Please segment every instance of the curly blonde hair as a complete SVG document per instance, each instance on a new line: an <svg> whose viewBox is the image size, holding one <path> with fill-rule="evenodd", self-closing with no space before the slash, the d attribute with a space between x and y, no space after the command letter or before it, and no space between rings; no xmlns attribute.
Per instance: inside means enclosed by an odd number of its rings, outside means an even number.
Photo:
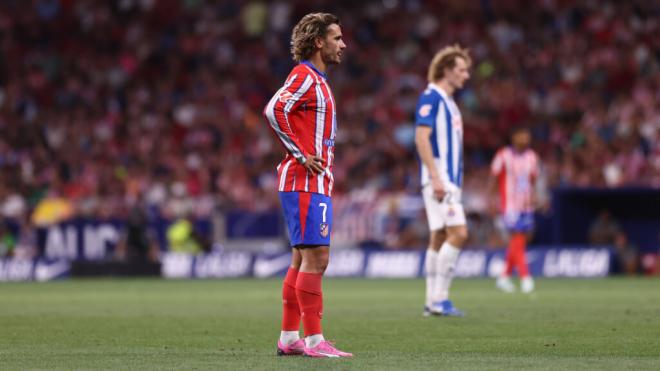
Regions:
<svg viewBox="0 0 660 371"><path fill-rule="evenodd" d="M472 62L469 53L469 49L465 48L461 48L460 44L454 44L456 45L447 46L436 53L430 64L427 77L429 82L433 82L442 79L444 76L444 69L446 68L453 69L456 65L456 58L463 58L469 67Z"/></svg>
<svg viewBox="0 0 660 371"><path fill-rule="evenodd" d="M293 30L291 40L291 53L294 61L299 62L310 58L316 50L315 42L316 38L324 38L328 31L328 27L333 24L339 25L339 19L335 15L328 13L311 13L304 16L296 25Z"/></svg>

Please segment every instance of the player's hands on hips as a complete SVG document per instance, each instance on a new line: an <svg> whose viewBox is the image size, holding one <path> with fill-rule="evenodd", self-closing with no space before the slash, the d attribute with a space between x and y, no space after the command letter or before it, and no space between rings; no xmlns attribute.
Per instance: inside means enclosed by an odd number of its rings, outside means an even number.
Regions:
<svg viewBox="0 0 660 371"><path fill-rule="evenodd" d="M325 161L324 159L318 156L314 155L308 155L303 165L307 170L309 172L315 175L323 173L325 171L324 167Z"/></svg>
<svg viewBox="0 0 660 371"><path fill-rule="evenodd" d="M432 183L433 195L440 201L442 201L447 194L446 190L445 190L444 186L440 180L440 179L436 178L432 178Z"/></svg>

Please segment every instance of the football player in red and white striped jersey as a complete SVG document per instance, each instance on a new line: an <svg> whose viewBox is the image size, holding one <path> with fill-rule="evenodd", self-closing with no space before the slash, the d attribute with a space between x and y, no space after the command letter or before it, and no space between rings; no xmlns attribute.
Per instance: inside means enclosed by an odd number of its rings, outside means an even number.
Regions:
<svg viewBox="0 0 660 371"><path fill-rule="evenodd" d="M491 173L494 178L490 185L498 185L500 198L500 215L503 225L509 234L509 244L506 255L506 269L497 281L497 287L508 293L516 290L509 278L516 267L521 280L521 290L527 293L533 291L534 284L528 268L525 255L526 245L534 229L534 213L536 205L536 182L539 171L539 160L535 152L530 148L531 134L527 128L520 127L513 130L511 145L500 149L496 154L491 164Z"/></svg>
<svg viewBox="0 0 660 371"><path fill-rule="evenodd" d="M285 158L278 166L278 189L288 228L292 253L292 262L283 283L283 317L278 349L278 355L305 355L313 357L351 357L350 353L340 351L324 339L321 328L323 305L321 281L329 260L330 233L332 229L332 203L331 196L334 180L332 173L337 126L335 101L328 82L326 73L328 66L339 64L345 47L338 18L332 14L322 13L313 13L304 16L294 28L291 41L293 58L298 64L290 73L283 87L276 92L264 109L264 115L286 152ZM302 320L305 340L300 339L298 331Z"/></svg>

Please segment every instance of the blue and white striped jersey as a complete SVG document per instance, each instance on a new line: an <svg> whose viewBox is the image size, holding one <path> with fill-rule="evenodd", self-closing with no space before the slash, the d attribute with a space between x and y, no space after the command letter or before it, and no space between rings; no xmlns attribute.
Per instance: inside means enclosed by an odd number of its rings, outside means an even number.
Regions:
<svg viewBox="0 0 660 371"><path fill-rule="evenodd" d="M463 180L463 127L461 114L454 99L443 91L438 85L430 83L419 99L416 110L416 126L427 126L433 129L430 139L434 159L442 181L446 184L448 182L461 189ZM428 169L420 160L421 170L421 186L431 183Z"/></svg>

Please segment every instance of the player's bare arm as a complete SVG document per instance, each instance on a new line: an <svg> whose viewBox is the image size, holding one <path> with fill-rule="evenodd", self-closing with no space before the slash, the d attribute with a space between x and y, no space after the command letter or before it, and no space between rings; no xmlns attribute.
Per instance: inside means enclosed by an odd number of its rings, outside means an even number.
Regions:
<svg viewBox="0 0 660 371"><path fill-rule="evenodd" d="M530 186L532 190L530 194L530 203L533 210L537 210L540 207L538 199L538 192L537 185L536 176L532 176L530 179Z"/></svg>
<svg viewBox="0 0 660 371"><path fill-rule="evenodd" d="M442 200L446 194L433 159L433 155L429 139L432 133L432 127L418 126L416 129L415 138L416 148L421 160L428 170L432 184L433 193L437 199Z"/></svg>

